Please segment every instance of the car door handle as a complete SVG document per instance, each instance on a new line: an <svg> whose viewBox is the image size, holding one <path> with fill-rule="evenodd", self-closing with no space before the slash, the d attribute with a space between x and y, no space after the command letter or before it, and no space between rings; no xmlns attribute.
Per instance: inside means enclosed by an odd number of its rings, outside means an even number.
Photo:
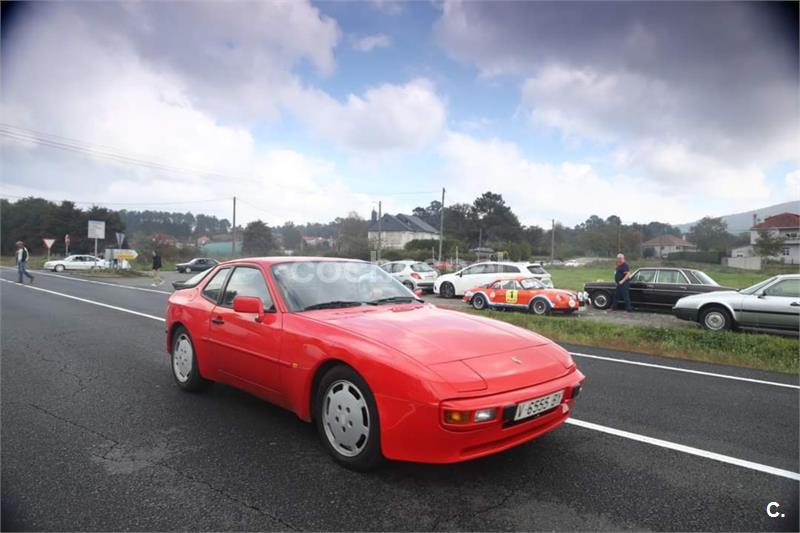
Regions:
<svg viewBox="0 0 800 533"><path fill-rule="evenodd" d="M687 287L685 286L680 286L679 289L683 290L687 290Z"/></svg>
<svg viewBox="0 0 800 533"><path fill-rule="evenodd" d="M211 322L215 324L224 324L224 320L220 317L216 317L211 319Z"/></svg>
<svg viewBox="0 0 800 533"><path fill-rule="evenodd" d="M800 307L800 302L793 302L789 305L796 307Z"/></svg>

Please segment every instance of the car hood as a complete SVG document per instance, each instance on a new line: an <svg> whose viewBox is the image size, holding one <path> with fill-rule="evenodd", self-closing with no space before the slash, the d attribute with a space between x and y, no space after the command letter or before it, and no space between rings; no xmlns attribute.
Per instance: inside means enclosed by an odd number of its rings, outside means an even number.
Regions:
<svg viewBox="0 0 800 533"><path fill-rule="evenodd" d="M675 304L677 305L681 303L687 304L694 303L704 303L709 301L726 302L737 302L746 296L735 290L729 289L723 289L721 290L715 290L710 292L694 294L682 298Z"/></svg>
<svg viewBox="0 0 800 533"><path fill-rule="evenodd" d="M406 355L432 370L460 392L509 390L557 378L567 373L573 364L567 352L548 339L532 332L501 322L460 312L440 309L430 305L400 305L366 310L362 308L343 310L339 312L321 311L314 318L388 346Z"/></svg>

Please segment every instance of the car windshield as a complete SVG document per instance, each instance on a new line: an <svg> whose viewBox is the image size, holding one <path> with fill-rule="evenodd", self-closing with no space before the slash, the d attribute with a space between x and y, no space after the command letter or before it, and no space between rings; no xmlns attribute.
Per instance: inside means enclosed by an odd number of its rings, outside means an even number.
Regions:
<svg viewBox="0 0 800 533"><path fill-rule="evenodd" d="M304 261L302 262L291 262L274 265L271 270L287 307L293 312L316 309L355 306L359 305L418 301L417 297L393 277L377 266L370 263L351 261Z"/></svg>
<svg viewBox="0 0 800 533"><path fill-rule="evenodd" d="M739 292L743 294L750 295L754 294L761 289L773 281L776 277L772 277L745 289L741 289Z"/></svg>
<svg viewBox="0 0 800 533"><path fill-rule="evenodd" d="M533 278L528 278L526 279L520 280L520 284L521 284L523 288L527 290L541 289L545 287L537 280Z"/></svg>
<svg viewBox="0 0 800 533"><path fill-rule="evenodd" d="M693 270L692 272L697 279L704 285L719 286L717 282L715 281L709 276L703 272L698 270Z"/></svg>

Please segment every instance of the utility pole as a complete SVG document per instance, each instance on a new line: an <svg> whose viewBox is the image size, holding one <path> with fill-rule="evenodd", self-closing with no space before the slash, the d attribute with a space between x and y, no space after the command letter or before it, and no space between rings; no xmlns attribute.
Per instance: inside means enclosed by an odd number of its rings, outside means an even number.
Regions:
<svg viewBox="0 0 800 533"><path fill-rule="evenodd" d="M554 246L555 226L555 221L556 220L552 219L551 240L551 264L554 260Z"/></svg>
<svg viewBox="0 0 800 533"><path fill-rule="evenodd" d="M622 253L621 246L621 220L619 224L618 222L617 241L617 253Z"/></svg>
<svg viewBox="0 0 800 533"><path fill-rule="evenodd" d="M231 250L232 254L232 257L236 257L235 245L236 241L236 198L234 195L233 200L233 218L232 241L232 246Z"/></svg>
<svg viewBox="0 0 800 533"><path fill-rule="evenodd" d="M382 203L380 200L378 203L378 229L377 252L377 261L380 261L381 257L381 250L382 228Z"/></svg>
<svg viewBox="0 0 800 533"><path fill-rule="evenodd" d="M445 188L443 186L442 191L442 198L440 210L440 234L438 256L438 263L441 263L442 259L442 250L444 235L443 229L444 217Z"/></svg>

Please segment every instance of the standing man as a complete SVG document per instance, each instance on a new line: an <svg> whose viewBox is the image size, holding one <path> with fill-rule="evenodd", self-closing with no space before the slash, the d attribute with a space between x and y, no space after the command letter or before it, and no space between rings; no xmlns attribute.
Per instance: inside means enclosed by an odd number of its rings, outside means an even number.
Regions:
<svg viewBox="0 0 800 533"><path fill-rule="evenodd" d="M162 266L161 256L158 254L157 250L153 250L152 255L152 261L153 281L152 286L159 286L163 284L163 280L160 276L159 272Z"/></svg>
<svg viewBox="0 0 800 533"><path fill-rule="evenodd" d="M629 284L630 270L628 264L626 263L624 255L620 253L616 258L616 266L615 277L616 287L612 309L616 310L620 299L624 302L626 312L632 311L629 289Z"/></svg>
<svg viewBox="0 0 800 533"><path fill-rule="evenodd" d="M27 262L29 258L29 252L22 241L17 241L16 244L17 249L15 257L18 270L18 283L23 283L23 276L27 276L30 280L30 283L33 284L34 278L27 270Z"/></svg>

